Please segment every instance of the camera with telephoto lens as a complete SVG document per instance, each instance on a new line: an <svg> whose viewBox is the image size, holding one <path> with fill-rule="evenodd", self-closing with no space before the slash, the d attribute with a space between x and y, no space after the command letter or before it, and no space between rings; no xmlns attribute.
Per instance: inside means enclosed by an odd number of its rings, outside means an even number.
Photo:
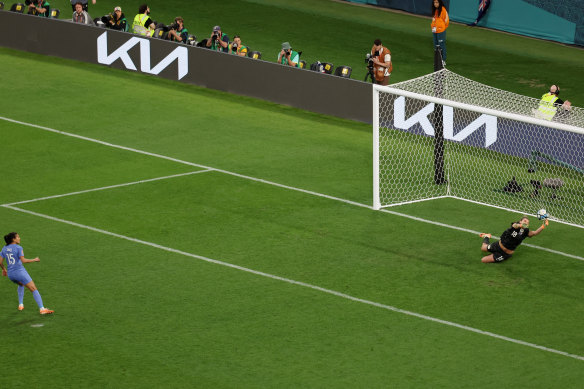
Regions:
<svg viewBox="0 0 584 389"><path fill-rule="evenodd" d="M287 57L291 55L291 51L289 48L288 50L284 50L284 55Z"/></svg>
<svg viewBox="0 0 584 389"><path fill-rule="evenodd" d="M175 22L169 26L167 27L171 30L176 30L178 31L180 27L178 23L176 22Z"/></svg>
<svg viewBox="0 0 584 389"><path fill-rule="evenodd" d="M238 46L237 42L233 42L232 45L232 49L233 51L237 51Z"/></svg>
<svg viewBox="0 0 584 389"><path fill-rule="evenodd" d="M367 53L364 61L368 68L372 69L374 65L372 58L372 55L369 53Z"/></svg>
<svg viewBox="0 0 584 389"><path fill-rule="evenodd" d="M214 41L219 39L219 37L218 33L216 33L214 32L211 39Z"/></svg>

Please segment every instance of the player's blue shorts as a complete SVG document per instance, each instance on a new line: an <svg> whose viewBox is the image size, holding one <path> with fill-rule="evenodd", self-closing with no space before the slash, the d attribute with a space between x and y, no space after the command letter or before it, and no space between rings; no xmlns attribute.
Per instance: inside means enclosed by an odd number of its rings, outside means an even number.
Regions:
<svg viewBox="0 0 584 389"><path fill-rule="evenodd" d="M32 281L32 279L28 273L28 272L24 269L13 272L12 272L8 274L9 279L15 283L25 285Z"/></svg>

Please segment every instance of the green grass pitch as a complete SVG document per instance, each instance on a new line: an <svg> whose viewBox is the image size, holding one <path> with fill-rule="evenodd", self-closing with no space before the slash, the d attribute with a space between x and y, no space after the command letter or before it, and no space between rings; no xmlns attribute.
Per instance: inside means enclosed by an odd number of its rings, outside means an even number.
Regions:
<svg viewBox="0 0 584 389"><path fill-rule="evenodd" d="M46 129L0 119L3 175L0 203L0 212L0 232L19 231L26 258L40 256L42 262L26 265L47 306L57 311L52 317L40 317L29 291L25 295L25 311L17 311L16 287L4 277L0 281L0 321L4 367L0 376L0 388L110 387L259 388L337 387L454 388L578 388L584 380L584 318L581 229L555 223L518 250L511 260L499 265L482 265L478 230L500 234L516 214L451 199L411 204L382 212L371 211L371 126L104 67L0 49L0 116ZM333 23L337 6L351 24L375 11L334 4L327 23ZM383 12L382 16L416 24L423 19ZM301 17L304 12L275 0L272 6ZM465 40L452 33L452 58ZM322 15L324 3L318 0L307 14ZM40 69L38 79L22 69ZM107 4L99 1L94 10L105 9ZM259 0L249 6L259 13ZM546 43L525 39L536 46Z"/></svg>

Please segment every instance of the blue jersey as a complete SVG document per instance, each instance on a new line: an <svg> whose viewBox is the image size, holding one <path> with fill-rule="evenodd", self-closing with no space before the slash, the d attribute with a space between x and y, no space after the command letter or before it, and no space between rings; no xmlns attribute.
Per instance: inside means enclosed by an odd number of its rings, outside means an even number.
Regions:
<svg viewBox="0 0 584 389"><path fill-rule="evenodd" d="M17 272L25 269L20 259L23 255L23 249L20 245L14 244L9 244L11 245L4 246L1 251L1 255L7 262L7 271L10 275L10 273Z"/></svg>

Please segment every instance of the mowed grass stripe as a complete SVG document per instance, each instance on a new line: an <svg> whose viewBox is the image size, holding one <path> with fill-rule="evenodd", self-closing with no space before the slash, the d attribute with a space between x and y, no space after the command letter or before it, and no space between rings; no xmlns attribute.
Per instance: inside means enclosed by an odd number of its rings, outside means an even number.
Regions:
<svg viewBox="0 0 584 389"><path fill-rule="evenodd" d="M20 121L0 116L0 120L3 120L21 125L43 130L62 135L75 138L109 147L162 159L185 165L202 168L206 171L215 171L245 179L311 195L328 199L360 207L372 209L370 205L360 203L350 200L324 194L313 191L282 184L267 180L212 167L190 162L159 154L145 151L130 147L119 145L80 135L30 123ZM432 224L451 229L467 232L476 235L479 231L464 228L409 215L402 213L385 209L380 211L394 215L407 218L425 223ZM584 262L584 257L562 252L558 250L553 250L530 244L525 244L530 247L563 256L579 260ZM11 204L18 204L19 202Z"/></svg>
<svg viewBox="0 0 584 389"><path fill-rule="evenodd" d="M582 378L581 361L441 325L282 282L201 261L0 207L1 220L12 219L27 236L28 254L40 254L43 261L31 268L33 277L52 308L59 309L56 316L44 319L44 328L29 328L28 322L37 323L40 317L32 310L16 311L16 289L7 282L0 283L0 290L7 298L0 300L4 315L0 315L7 350L26 344L43 344L18 371L7 371L0 379L0 386L19 388L18 377L27 376L27 384L38 388L59 386L144 388L149 387L279 387L385 387L389 381L402 388L451 387L452 377L456 377L457 386L498 388L507 386L536 388L577 387ZM70 251L64 256L59 241L62 236L68 237ZM83 280L84 290L72 292L71 279ZM489 363L476 370L477 363L503 359L510 361L504 364ZM25 298L25 305L35 304L29 292ZM43 375L34 374L39 369L46 370ZM121 260L108 261L112 254ZM157 368L144 370L144 365Z"/></svg>
<svg viewBox="0 0 584 389"><path fill-rule="evenodd" d="M302 282L270 274L210 258L160 245L155 243L149 242L89 226L24 209L8 205L3 205L3 207L16 211L39 217L56 222L62 223L83 229L125 240L169 252L189 257L222 266L280 281L300 286L336 296L341 298L414 317L432 322L449 326L513 343L528 347L537 349L571 358L584 361L584 356L577 355L531 343L515 339L448 321L387 305L363 299L339 292Z"/></svg>

